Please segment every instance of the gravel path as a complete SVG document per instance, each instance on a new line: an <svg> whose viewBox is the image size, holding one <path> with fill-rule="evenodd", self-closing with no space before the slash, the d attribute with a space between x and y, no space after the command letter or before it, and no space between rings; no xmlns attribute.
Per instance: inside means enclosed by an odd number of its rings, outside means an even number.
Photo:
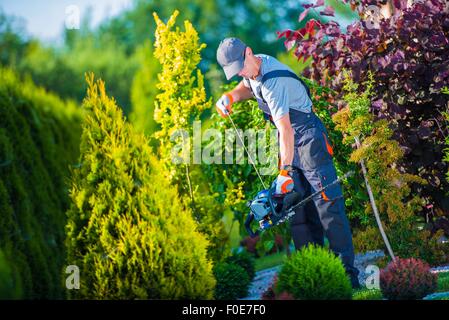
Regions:
<svg viewBox="0 0 449 320"><path fill-rule="evenodd" d="M241 300L260 300L263 294L272 283L274 278L279 271L282 266L278 266L271 268L267 269L256 272L255 277L249 289L248 296ZM367 266L371 264L374 265L376 260L384 256L384 252L380 250L370 251L363 254L356 254L355 259L354 265L360 270L359 277L360 284L364 284L366 279L369 274L365 274L365 270ZM449 272L449 265L430 269L433 272ZM449 293L438 293L427 296L423 299L433 299L437 298L441 296L448 296Z"/></svg>

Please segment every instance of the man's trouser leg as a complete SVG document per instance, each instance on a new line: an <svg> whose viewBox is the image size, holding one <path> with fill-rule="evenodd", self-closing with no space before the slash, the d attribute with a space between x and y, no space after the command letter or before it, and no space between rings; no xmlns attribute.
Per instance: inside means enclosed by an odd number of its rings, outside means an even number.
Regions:
<svg viewBox="0 0 449 320"><path fill-rule="evenodd" d="M344 201L340 185L336 185L331 187L319 196L315 197L314 202L325 235L329 242L330 249L341 258L347 273L350 277L353 286L358 286L358 270L354 266L354 250L352 240L352 234L350 229L349 222L346 216L344 206ZM304 172L304 174L315 190L318 190L322 187L335 180L337 177L333 163L315 170Z"/></svg>
<svg viewBox="0 0 449 320"><path fill-rule="evenodd" d="M296 209L295 214L290 222L292 239L296 250L300 250L301 248L310 244L315 244L320 246L324 246L324 232L318 214L317 210L313 201L309 201L306 205ZM311 194L311 187L307 180L299 169L297 169L291 174L294 181L295 191L301 193L301 199L303 199Z"/></svg>

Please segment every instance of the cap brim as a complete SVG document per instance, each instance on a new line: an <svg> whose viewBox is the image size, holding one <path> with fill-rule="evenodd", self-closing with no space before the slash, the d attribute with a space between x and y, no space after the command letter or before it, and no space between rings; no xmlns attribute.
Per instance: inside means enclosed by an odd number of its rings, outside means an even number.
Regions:
<svg viewBox="0 0 449 320"><path fill-rule="evenodd" d="M227 79L228 80L235 76L243 69L244 65L244 61L242 60L237 60L228 65L223 67L224 72Z"/></svg>

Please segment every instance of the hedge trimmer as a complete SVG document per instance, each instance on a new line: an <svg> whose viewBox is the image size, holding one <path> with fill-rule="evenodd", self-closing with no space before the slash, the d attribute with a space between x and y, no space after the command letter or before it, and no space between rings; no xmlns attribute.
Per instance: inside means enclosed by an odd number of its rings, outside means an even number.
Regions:
<svg viewBox="0 0 449 320"><path fill-rule="evenodd" d="M327 189L337 184L341 181L354 173L353 171L349 171L344 175L303 199L301 201L299 192L291 192L283 196L278 196L274 194L275 183L268 189L260 191L253 200L248 201L247 206L251 209L245 221L245 227L250 236L254 237L260 234L261 232L290 220L295 214L295 210L303 206ZM259 228L254 232L251 227L251 223L255 220L258 220L259 224Z"/></svg>

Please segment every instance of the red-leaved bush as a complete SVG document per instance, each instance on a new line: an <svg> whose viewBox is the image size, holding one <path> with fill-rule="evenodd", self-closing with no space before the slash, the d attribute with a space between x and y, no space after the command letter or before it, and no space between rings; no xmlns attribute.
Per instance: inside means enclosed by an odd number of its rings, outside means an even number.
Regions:
<svg viewBox="0 0 449 320"><path fill-rule="evenodd" d="M383 17L379 15L374 20L367 14L370 8L380 8L388 2L384 0L340 0L348 4L359 13L360 19L351 24L344 30L337 21L308 20L304 27L297 30L286 30L278 34L280 38L285 38L285 47L294 51L297 57L306 59L312 57L312 64L303 75L335 90L335 104L340 103L344 81L343 69L350 70L354 83L364 83L371 71L374 75L375 84L371 110L378 119L387 119L394 130L394 137L400 144L405 153L402 163L398 164L405 172L417 175L427 180L428 184L423 186L413 186L413 192L426 199L433 209L423 208L422 216L431 224L440 212L449 218L449 201L446 195L449 185L445 178L449 166L443 160L445 146L445 138L448 133L443 115L446 110L449 96L444 94L442 88L449 85L449 2L445 0L423 0L417 1L397 0L387 1L393 5L392 15ZM321 15L333 16L333 10L328 9L323 11L325 1L315 0L303 5L305 9L301 15L300 20L305 19L309 10L317 10Z"/></svg>
<svg viewBox="0 0 449 320"><path fill-rule="evenodd" d="M430 272L430 268L428 264L420 259L410 258L406 259L398 258L392 262L384 269L380 272L380 288L384 297L390 300L404 300L421 299L436 290L437 286L438 275Z"/></svg>

